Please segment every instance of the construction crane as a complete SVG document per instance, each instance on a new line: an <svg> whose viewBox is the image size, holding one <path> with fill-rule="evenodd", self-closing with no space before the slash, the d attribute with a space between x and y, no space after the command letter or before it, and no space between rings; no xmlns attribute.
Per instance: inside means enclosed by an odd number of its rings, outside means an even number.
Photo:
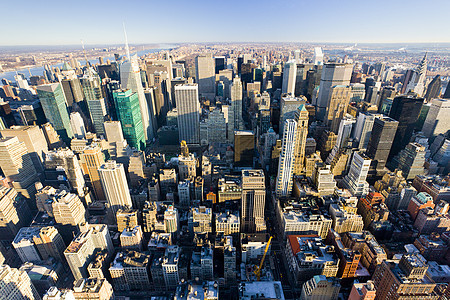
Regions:
<svg viewBox="0 0 450 300"><path fill-rule="evenodd" d="M273 237L271 235L267 243L262 259L261 259L259 267L254 271L254 273L256 276L258 281L260 281L261 270L267 253L269 249L271 242L271 241Z"/></svg>

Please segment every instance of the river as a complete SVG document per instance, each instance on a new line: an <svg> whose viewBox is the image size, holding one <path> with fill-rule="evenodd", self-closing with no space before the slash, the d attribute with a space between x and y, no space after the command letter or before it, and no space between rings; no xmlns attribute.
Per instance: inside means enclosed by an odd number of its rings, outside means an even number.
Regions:
<svg viewBox="0 0 450 300"><path fill-rule="evenodd" d="M42 66L30 68L30 73L27 68L23 69L17 70L17 73L22 73L28 78L31 71L31 75L38 75L42 76L44 69L43 65ZM149 53L159 52L158 51L171 49L176 47L176 45L162 45L165 46L161 48L157 48L142 50L130 54L137 54L139 57ZM14 76L16 75L16 71L9 71L11 72L0 73L0 79L4 78L11 81L15 81ZM114 62L114 55L109 57L103 57L105 64L108 59ZM94 59L90 59L89 62L94 65L99 63L98 58ZM61 68L64 63L58 63L60 64L52 65L52 67L57 67ZM80 64L84 64L84 60L80 60Z"/></svg>

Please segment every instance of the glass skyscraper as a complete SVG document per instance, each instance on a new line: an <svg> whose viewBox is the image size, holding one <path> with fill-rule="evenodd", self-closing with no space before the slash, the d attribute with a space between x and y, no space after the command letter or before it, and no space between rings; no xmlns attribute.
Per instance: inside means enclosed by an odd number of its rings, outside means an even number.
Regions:
<svg viewBox="0 0 450 300"><path fill-rule="evenodd" d="M138 95L130 90L118 90L113 92L113 96L115 101L117 115L119 120L121 123L124 136L130 146L135 148L139 150L145 150L145 138L140 109Z"/></svg>

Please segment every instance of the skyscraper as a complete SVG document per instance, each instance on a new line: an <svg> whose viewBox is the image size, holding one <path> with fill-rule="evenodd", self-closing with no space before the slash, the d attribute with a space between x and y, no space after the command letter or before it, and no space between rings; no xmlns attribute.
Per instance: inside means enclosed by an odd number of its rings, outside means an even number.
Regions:
<svg viewBox="0 0 450 300"><path fill-rule="evenodd" d="M39 174L43 171L43 165L45 153L48 149L47 143L44 135L41 129L37 126L12 126L8 129L4 129L0 131L0 132L3 137L12 137L16 136L20 142L24 142L31 159L32 159L34 167Z"/></svg>
<svg viewBox="0 0 450 300"><path fill-rule="evenodd" d="M243 129L242 110L242 104L243 90L242 83L239 77L237 75L233 80L232 84L230 85L231 107L232 115L232 119L228 119L229 126L231 125L233 128L233 130L239 130Z"/></svg>
<svg viewBox="0 0 450 300"><path fill-rule="evenodd" d="M323 65L323 52L321 47L315 47L314 50L314 55L313 59L314 65Z"/></svg>
<svg viewBox="0 0 450 300"><path fill-rule="evenodd" d="M430 83L429 83L424 97L428 102L440 96L441 88L442 85L440 75L436 75Z"/></svg>
<svg viewBox="0 0 450 300"><path fill-rule="evenodd" d="M41 104L45 114L48 121L52 124L56 131L67 144L73 136L72 129L71 130L70 120L67 108L65 96L59 83L54 83L37 86L37 91Z"/></svg>
<svg viewBox="0 0 450 300"><path fill-rule="evenodd" d="M105 200L105 196L102 187L99 172L98 170L105 161L104 156L99 145L95 144L91 144L90 146L86 147L80 155L80 159L83 165L84 172L88 174L92 186L97 200Z"/></svg>
<svg viewBox="0 0 450 300"><path fill-rule="evenodd" d="M294 97L295 91L296 75L297 71L297 67L295 61L290 61L285 64L283 72L282 91L282 93L292 94L290 95Z"/></svg>
<svg viewBox="0 0 450 300"><path fill-rule="evenodd" d="M361 149L367 149L367 147L371 134L374 122L375 116L367 112L360 112L357 119L356 124L356 126L354 132L354 137L358 142L358 148Z"/></svg>
<svg viewBox="0 0 450 300"><path fill-rule="evenodd" d="M122 88L125 89L131 90L132 93L136 93L137 97L138 108L136 110L140 112L141 123L143 128L144 140L151 140L155 137L153 134L155 130L150 122L150 112L142 84L139 66L138 63L138 59L136 55L130 57L128 52L128 60L123 63L120 68L120 79ZM133 123L137 125L137 114L133 113ZM122 126L124 126L124 122L122 120ZM133 111L135 110L133 104ZM131 144L133 142L127 141ZM120 109L116 107L118 110Z"/></svg>
<svg viewBox="0 0 450 300"><path fill-rule="evenodd" d="M237 166L245 166L249 167L253 166L254 149L255 137L252 131L247 131L241 130L243 131L234 131L234 161Z"/></svg>
<svg viewBox="0 0 450 300"><path fill-rule="evenodd" d="M211 53L207 53L199 55L195 58L196 76L196 82L198 85L198 92L201 96L206 98L209 100L213 100L215 96L215 67L214 60Z"/></svg>
<svg viewBox="0 0 450 300"><path fill-rule="evenodd" d="M331 87L329 98L330 97L327 108L326 113L326 122L329 127L330 125L330 130L336 133L339 127L340 122L344 117L347 112L347 107L349 103L352 92L351 87L347 86L338 85Z"/></svg>
<svg viewBox="0 0 450 300"><path fill-rule="evenodd" d="M38 180L37 174L30 155L27 150L24 142L19 142L18 137L7 137L3 138L0 138L0 165L3 172L14 188L26 198L33 198L36 191L34 183Z"/></svg>
<svg viewBox="0 0 450 300"><path fill-rule="evenodd" d="M27 272L23 270L21 271L17 269L9 267L8 265L0 265L0 293L4 298L22 300L31 299L40 300L41 298L38 292L34 286Z"/></svg>
<svg viewBox="0 0 450 300"><path fill-rule="evenodd" d="M86 131L83 119L80 114L79 112L72 112L70 115L70 120L72 131L74 135L75 138L80 139L84 139L86 134Z"/></svg>
<svg viewBox="0 0 450 300"><path fill-rule="evenodd" d="M185 84L175 86L175 97L178 115L177 118L179 134L179 141L185 140L188 144L200 144L200 104L198 96L199 92L199 84Z"/></svg>
<svg viewBox="0 0 450 300"><path fill-rule="evenodd" d="M301 97L285 96L281 98L280 109L280 115L279 132L281 136L283 132L283 127L286 120L289 119L294 119L299 107L307 102L306 101L306 97Z"/></svg>
<svg viewBox="0 0 450 300"><path fill-rule="evenodd" d="M351 76L353 68L352 64L328 63L323 66L318 97L315 103L313 101L317 108L317 118L320 120L325 120L327 108L328 108L330 99L331 89L333 86L340 85L348 86L350 83Z"/></svg>
<svg viewBox="0 0 450 300"><path fill-rule="evenodd" d="M410 81L409 82L407 87L405 91L407 93L411 91L417 94L419 95L417 96L422 96L424 91L424 85L426 77L427 67L427 54L426 52L423 58L417 67L417 68L414 72Z"/></svg>
<svg viewBox="0 0 450 300"><path fill-rule="evenodd" d="M372 133L368 143L367 150L366 154L372 159L371 169L378 172L382 172L386 164L392 145L399 122L391 118L383 116L380 116L375 118L372 130Z"/></svg>
<svg viewBox="0 0 450 300"><path fill-rule="evenodd" d="M241 219L242 232L252 233L253 232L259 232L265 230L265 223L264 219L265 203L266 192L265 187L265 178L262 170L244 170L242 173L242 184L241 215L242 221Z"/></svg>
<svg viewBox="0 0 450 300"><path fill-rule="evenodd" d="M422 129L423 134L427 137L430 138L434 137L438 135L447 133L450 129L450 99L433 99L431 102L431 106L427 115L424 125Z"/></svg>
<svg viewBox="0 0 450 300"><path fill-rule="evenodd" d="M400 150L404 149L409 142L411 138L423 104L424 99L409 95L404 95L395 97L389 114L389 117L397 121L398 121L398 127L395 136L391 151L389 155L389 159L398 154Z"/></svg>
<svg viewBox="0 0 450 300"><path fill-rule="evenodd" d="M102 184L109 206L112 210L115 217L118 209L124 209L132 207L132 203L124 168L122 164L118 164L113 160L109 160L98 169L100 176Z"/></svg>
<svg viewBox="0 0 450 300"><path fill-rule="evenodd" d="M366 196L369 192L369 185L366 180L370 167L371 163L371 159L366 156L363 152L354 152L350 168L348 175L344 177L344 183L354 196L361 197Z"/></svg>
<svg viewBox="0 0 450 300"><path fill-rule="evenodd" d="M295 117L295 121L297 122L297 126L296 130L297 132L296 143L294 151L295 158L294 163L294 175L299 175L303 173L305 168L305 157L306 141L308 133L308 124L309 114L304 104L302 104L297 110Z"/></svg>
<svg viewBox="0 0 450 300"><path fill-rule="evenodd" d="M135 148L139 150L145 150L145 130L143 125L141 116L142 108L140 107L138 94L135 93L128 89L129 90L118 90L113 92L113 96L115 100L117 114L122 126L122 130L125 138L130 145L130 146Z"/></svg>
<svg viewBox="0 0 450 300"><path fill-rule="evenodd" d="M294 166L296 155L295 148L297 144L297 121L289 119L285 122L282 140L282 146L280 155L279 159L278 172L276 180L276 193L277 197L286 197L291 195L293 182Z"/></svg>
<svg viewBox="0 0 450 300"><path fill-rule="evenodd" d="M89 67L88 74L84 75L81 79L81 83L84 94L88 107L90 115L95 132L99 135L104 134L104 129L103 124L107 113L106 109L105 100L102 96L101 86L100 82L100 78L96 74L94 75L92 70Z"/></svg>
<svg viewBox="0 0 450 300"><path fill-rule="evenodd" d="M29 210L28 206L24 198L19 195L15 189L2 186L0 186L0 233L3 239L13 239L17 233L22 227L27 225L30 220L31 214Z"/></svg>

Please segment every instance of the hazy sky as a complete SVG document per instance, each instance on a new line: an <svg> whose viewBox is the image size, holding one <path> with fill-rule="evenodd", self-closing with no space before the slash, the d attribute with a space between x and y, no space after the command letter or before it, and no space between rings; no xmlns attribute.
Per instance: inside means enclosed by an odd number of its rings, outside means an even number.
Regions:
<svg viewBox="0 0 450 300"><path fill-rule="evenodd" d="M448 22L450 7L450 0L357 0L226 0L193 0L189 1L173 0L143 1L127 0L120 1L82 0L15 0L2 1L0 24L0 45L48 45L79 44L82 38L86 44L103 44L124 43L122 23L125 22L130 43L214 42L350 42L450 42L450 26Z"/></svg>

